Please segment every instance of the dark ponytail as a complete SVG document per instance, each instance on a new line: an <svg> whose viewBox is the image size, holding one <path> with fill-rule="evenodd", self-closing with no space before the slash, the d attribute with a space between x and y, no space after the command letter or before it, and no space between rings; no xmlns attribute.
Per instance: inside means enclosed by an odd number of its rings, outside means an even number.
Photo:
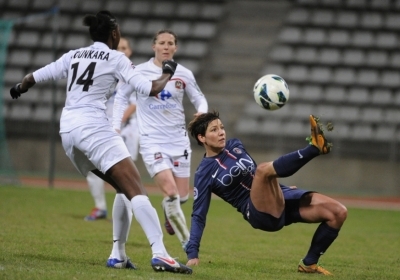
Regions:
<svg viewBox="0 0 400 280"><path fill-rule="evenodd" d="M96 42L96 41L106 43L112 30L116 29L118 26L116 19L109 11L101 11L94 15L90 14L86 15L83 19L83 25L89 27L90 36L92 40Z"/></svg>

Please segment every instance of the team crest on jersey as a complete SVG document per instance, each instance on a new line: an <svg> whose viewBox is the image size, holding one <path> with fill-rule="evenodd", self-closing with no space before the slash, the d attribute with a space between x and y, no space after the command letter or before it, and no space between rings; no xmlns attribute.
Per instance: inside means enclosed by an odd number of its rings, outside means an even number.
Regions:
<svg viewBox="0 0 400 280"><path fill-rule="evenodd" d="M194 187L193 194L194 200L196 200L198 196L198 192L196 187Z"/></svg>
<svg viewBox="0 0 400 280"><path fill-rule="evenodd" d="M161 159L162 157L162 156L161 152L158 152L154 154L154 159L157 160Z"/></svg>
<svg viewBox="0 0 400 280"><path fill-rule="evenodd" d="M179 89L183 89L183 85L182 81L178 80L176 81L175 82L175 88Z"/></svg>
<svg viewBox="0 0 400 280"><path fill-rule="evenodd" d="M241 154L242 152L243 151L239 148L235 147L233 150L233 152L237 154Z"/></svg>

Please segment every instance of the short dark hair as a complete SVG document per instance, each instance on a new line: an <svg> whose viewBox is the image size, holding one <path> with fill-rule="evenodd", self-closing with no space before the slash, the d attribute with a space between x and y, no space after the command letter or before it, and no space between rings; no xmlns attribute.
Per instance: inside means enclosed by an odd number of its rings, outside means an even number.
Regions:
<svg viewBox="0 0 400 280"><path fill-rule="evenodd" d="M96 41L106 43L112 30L117 29L118 25L116 18L112 14L111 12L103 10L97 13L96 15L90 14L85 15L83 19L83 26L89 26L89 30L91 38L95 43Z"/></svg>
<svg viewBox="0 0 400 280"><path fill-rule="evenodd" d="M200 134L201 136L205 136L208 125L213 121L217 119L221 119L219 117L219 112L214 110L214 111L206 113L204 113L196 117L189 123L188 128L189 131L192 137L196 140L198 145L203 146L203 143L199 140L197 136Z"/></svg>
<svg viewBox="0 0 400 280"><path fill-rule="evenodd" d="M174 41L176 46L178 43L178 38L176 34L171 30L167 29L162 29L158 31L157 31L153 38L153 43L154 45L159 35L162 34L166 33L170 34L174 36L175 40Z"/></svg>

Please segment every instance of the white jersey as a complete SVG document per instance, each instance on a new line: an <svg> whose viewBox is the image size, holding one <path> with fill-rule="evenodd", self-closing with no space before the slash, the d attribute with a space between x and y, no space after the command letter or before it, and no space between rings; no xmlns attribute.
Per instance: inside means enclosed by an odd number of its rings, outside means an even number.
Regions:
<svg viewBox="0 0 400 280"><path fill-rule="evenodd" d="M149 143L164 143L179 142L188 138L183 105L183 98L185 93L198 112L208 112L208 105L206 99L197 84L193 74L190 70L179 64L178 64L174 75L169 81L163 90L156 96L137 95L137 115L140 137L140 142ZM162 69L154 64L154 57L147 62L143 63L136 66L135 71L140 73L151 80L162 75ZM115 129L120 127L121 112L116 113L120 117L115 117L113 123ZM128 85L123 85L120 90L124 96L133 89Z"/></svg>
<svg viewBox="0 0 400 280"><path fill-rule="evenodd" d="M86 47L70 51L54 62L34 72L33 76L36 82L68 78L67 87L67 95L64 109L61 116L60 125L60 132L68 132L75 128L89 123L98 122L100 118L105 118L105 103L113 90L118 80L130 84L135 91L148 96L151 90L152 82L135 71L131 61L121 52L115 50L111 50L106 44L96 41L93 45Z"/></svg>
<svg viewBox="0 0 400 280"><path fill-rule="evenodd" d="M115 97L116 94L119 88L124 84L123 82L119 82L117 85L109 98L106 103L106 114L112 124L113 112L113 108ZM136 93L133 93L133 91L129 98L129 104L135 104L136 106ZM129 120L130 122L132 121L136 121L136 112L135 112L130 116Z"/></svg>

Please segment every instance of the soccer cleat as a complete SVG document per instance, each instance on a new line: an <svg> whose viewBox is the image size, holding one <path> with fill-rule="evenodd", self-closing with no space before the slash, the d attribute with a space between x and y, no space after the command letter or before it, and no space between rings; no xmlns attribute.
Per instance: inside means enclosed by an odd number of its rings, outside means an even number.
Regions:
<svg viewBox="0 0 400 280"><path fill-rule="evenodd" d="M165 212L164 210L164 213L165 219L164 226L166 230L169 235L174 235L175 233L175 232L169 221Z"/></svg>
<svg viewBox="0 0 400 280"><path fill-rule="evenodd" d="M168 272L186 274L192 274L192 269L178 262L174 259L173 258L157 257L153 257L151 261L151 265L153 269L157 272Z"/></svg>
<svg viewBox="0 0 400 280"><path fill-rule="evenodd" d="M330 152L333 145L327 141L324 135L323 130L318 118L312 115L310 115L309 120L310 120L311 130L311 137L307 138L309 142L320 150L320 154L327 154Z"/></svg>
<svg viewBox="0 0 400 280"><path fill-rule="evenodd" d="M301 259L298 265L298 272L307 273L314 273L326 275L334 275L319 265L317 264L313 264L308 266L303 263L303 259L302 261Z"/></svg>
<svg viewBox="0 0 400 280"><path fill-rule="evenodd" d="M131 262L129 258L128 258L125 260L119 260L115 258L111 258L107 260L106 266L110 268L115 268L119 269L123 268L130 269L137 269L137 267Z"/></svg>
<svg viewBox="0 0 400 280"><path fill-rule="evenodd" d="M84 218L84 220L89 221L94 221L100 219L106 219L107 215L107 210L102 210L97 208L93 208L90 214Z"/></svg>

